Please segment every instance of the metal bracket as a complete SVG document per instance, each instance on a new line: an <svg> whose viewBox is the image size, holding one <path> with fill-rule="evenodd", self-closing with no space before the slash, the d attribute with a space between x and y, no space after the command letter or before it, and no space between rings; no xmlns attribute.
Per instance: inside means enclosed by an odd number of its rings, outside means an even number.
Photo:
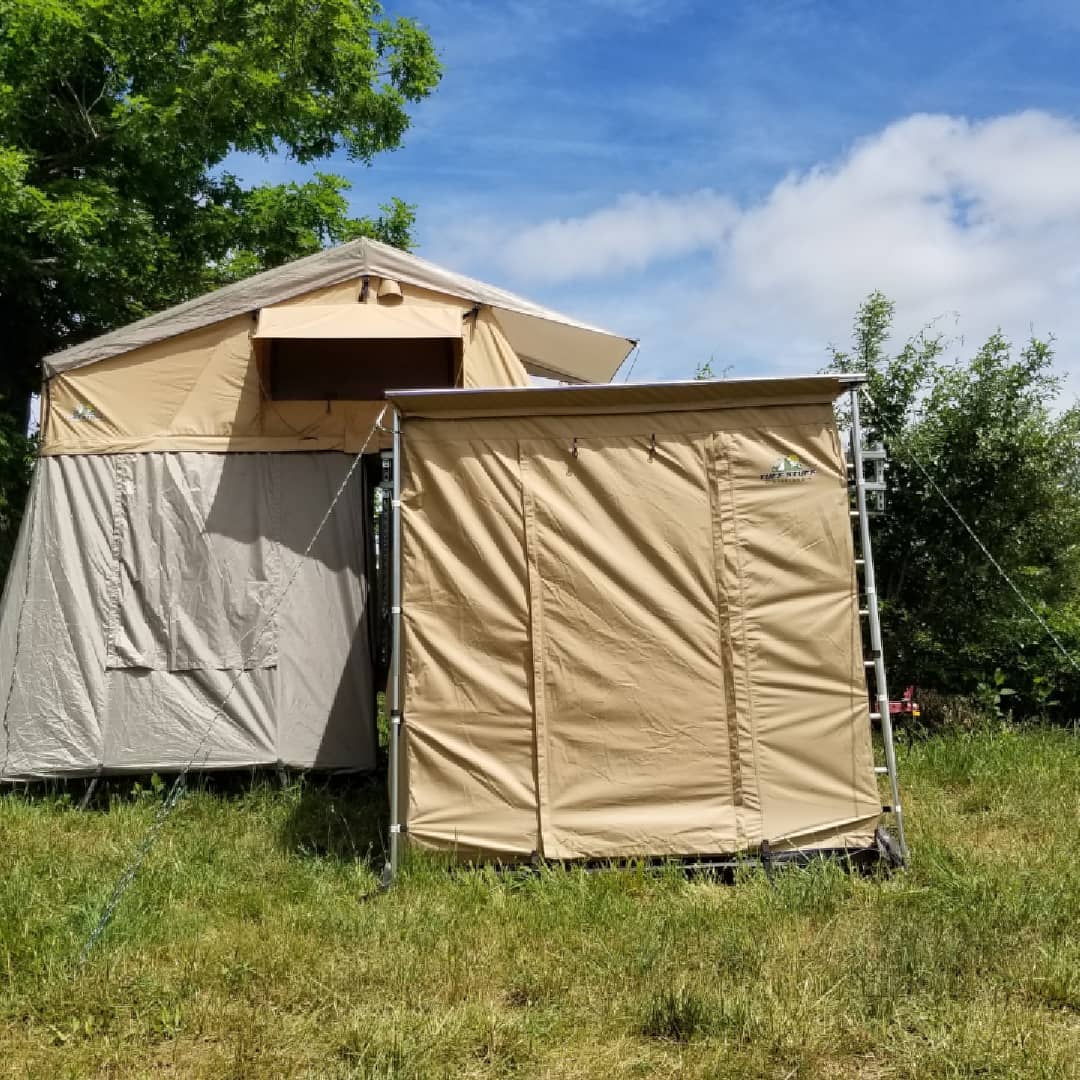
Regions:
<svg viewBox="0 0 1080 1080"><path fill-rule="evenodd" d="M864 474L860 477L862 489L866 495L872 496L873 509L868 508L869 513L883 513L885 509L885 500L887 485L885 474L888 464L887 452L883 446L879 445L861 448L860 458L863 465L869 464L871 468L869 477ZM855 466L849 450L848 457L848 468L852 475L848 483L853 486L857 483L854 474Z"/></svg>

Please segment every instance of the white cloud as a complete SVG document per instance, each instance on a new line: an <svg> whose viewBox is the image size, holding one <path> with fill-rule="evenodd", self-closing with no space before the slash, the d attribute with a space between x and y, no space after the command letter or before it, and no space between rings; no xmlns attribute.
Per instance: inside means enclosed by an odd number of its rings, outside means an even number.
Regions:
<svg viewBox="0 0 1080 1080"><path fill-rule="evenodd" d="M742 214L726 250L719 251L724 289L759 302L776 297L791 313L819 313L814 321L851 308L852 301L872 287L880 287L919 319L951 309L981 321L990 315L1004 322L1064 313L1072 304L1062 290L1080 266L1080 127L1042 114L1031 113L974 124L939 116L914 116L861 143L838 165L787 178L759 205Z"/></svg>
<svg viewBox="0 0 1080 1080"><path fill-rule="evenodd" d="M480 262L488 276L511 276L519 287L548 292L577 283L586 286L592 309L579 312L621 329L646 331L639 375L681 375L706 356L732 357L740 371L813 369L822 364L826 342L846 342L855 307L868 292L879 287L897 303L899 334L908 335L933 318L956 312L969 343L1000 326L1017 340L1034 331L1056 334L1060 367L1080 377L1080 124L1036 111L977 122L940 115L913 115L856 144L843 158L789 175L755 204L739 208L722 192L709 190L677 195L627 194L589 215L516 227L489 225ZM625 290L625 273L662 268L670 306L665 320L643 312ZM710 268L703 276L700 256L689 269L677 261L704 251ZM680 289L672 276L686 272Z"/></svg>
<svg viewBox="0 0 1080 1080"><path fill-rule="evenodd" d="M653 263L707 249L722 243L738 214L734 203L715 192L703 191L675 198L635 194L622 195L613 205L582 217L550 221L524 229L508 237L502 249L501 262L516 277L545 281L565 281L641 270Z"/></svg>

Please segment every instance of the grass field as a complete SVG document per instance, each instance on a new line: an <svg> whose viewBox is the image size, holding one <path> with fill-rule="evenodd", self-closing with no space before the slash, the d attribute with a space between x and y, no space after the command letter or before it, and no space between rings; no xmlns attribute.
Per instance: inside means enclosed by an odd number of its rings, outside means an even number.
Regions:
<svg viewBox="0 0 1080 1080"><path fill-rule="evenodd" d="M432 863L415 862L391 894L376 894L380 791L257 782L225 792L196 792L178 808L90 963L76 975L72 960L161 796L152 790L105 799L102 807L81 812L65 796L0 797L0 1074L48 1077L98 1075L404 1077L470 1076L635 1077L1080 1077L1080 737L1063 731L1001 732L934 737L902 749L901 762L914 856L910 870L890 879L858 878L828 864L766 877L750 872L734 887L669 871L554 872L519 878L480 871L451 875Z"/></svg>

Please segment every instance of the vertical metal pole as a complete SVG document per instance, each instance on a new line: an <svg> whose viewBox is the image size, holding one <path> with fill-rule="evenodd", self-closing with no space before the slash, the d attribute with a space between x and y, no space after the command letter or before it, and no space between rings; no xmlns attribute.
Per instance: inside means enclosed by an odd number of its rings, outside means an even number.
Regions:
<svg viewBox="0 0 1080 1080"><path fill-rule="evenodd" d="M862 433L859 404L859 388L856 384L850 391L851 423L851 450L864 576L864 587L875 676L877 709L880 719L887 768L891 789L892 804L901 856L906 861L907 852L899 790L892 726L882 645L882 639L867 507L862 452Z"/></svg>
<svg viewBox="0 0 1080 1080"><path fill-rule="evenodd" d="M401 652L402 648L401 617L401 516L400 505L401 483L401 436L399 411L395 408L393 418L393 449L391 519L392 528L391 617L391 657L389 686L390 710L389 751L390 849L390 858L386 880L388 885L398 873L402 827L399 814L399 788L402 724Z"/></svg>

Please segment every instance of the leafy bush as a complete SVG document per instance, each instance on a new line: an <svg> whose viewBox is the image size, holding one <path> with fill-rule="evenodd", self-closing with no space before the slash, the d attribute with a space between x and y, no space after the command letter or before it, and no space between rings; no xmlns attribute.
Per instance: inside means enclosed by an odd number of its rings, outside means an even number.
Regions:
<svg viewBox="0 0 1080 1080"><path fill-rule="evenodd" d="M35 441L22 434L19 418L4 410L0 400L0 582L5 581L21 522L34 460Z"/></svg>
<svg viewBox="0 0 1080 1080"><path fill-rule="evenodd" d="M893 685L913 684L947 695L963 695L990 714L1075 716L1080 703L1078 671L1020 600L945 501L949 501L1073 658L1080 658L1080 407L1056 408L1062 385L1053 370L1051 343L1033 339L1017 350L997 332L967 362L946 359L947 338L926 330L892 356L885 351L895 308L881 293L873 293L858 310L852 351L833 350L833 370L863 371L869 380L865 420L870 440L883 440L889 452L886 507L873 528L878 580Z"/></svg>

